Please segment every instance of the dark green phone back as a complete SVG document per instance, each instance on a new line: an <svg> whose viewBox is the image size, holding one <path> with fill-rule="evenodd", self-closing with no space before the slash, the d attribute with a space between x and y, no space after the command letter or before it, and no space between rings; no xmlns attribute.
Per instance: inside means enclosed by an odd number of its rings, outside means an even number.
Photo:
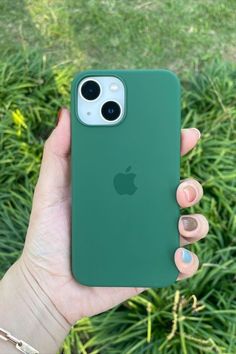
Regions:
<svg viewBox="0 0 236 354"><path fill-rule="evenodd" d="M176 75L167 70L115 70L113 71L91 71L83 72L76 76L72 84L71 115L72 148L71 155L72 177L72 223L71 264L73 276L81 284L92 286L162 287L172 284L179 274L174 262L174 252L179 246L178 222L179 210L176 200L176 189L179 183L180 155L180 85ZM113 75L122 80L125 86L126 102L125 117L117 126L88 126L80 122L77 111L78 84L84 77ZM122 185L127 194L119 194L115 187L115 177ZM133 189L133 182L137 189Z"/></svg>

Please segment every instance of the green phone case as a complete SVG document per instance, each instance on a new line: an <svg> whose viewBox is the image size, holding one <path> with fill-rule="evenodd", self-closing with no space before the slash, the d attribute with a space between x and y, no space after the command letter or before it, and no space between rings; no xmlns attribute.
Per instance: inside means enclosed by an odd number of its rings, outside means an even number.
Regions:
<svg viewBox="0 0 236 354"><path fill-rule="evenodd" d="M180 161L180 85L177 76L169 70L124 70L96 71L80 72L72 82L71 117L72 149L71 154L72 178L72 224L71 265L73 276L79 283L90 286L164 287L173 283L179 274L174 262L174 252L179 246L178 222L179 210L176 200L176 189L179 183ZM116 126L88 126L80 122L77 111L78 83L87 76L109 76L116 76L124 82L126 98L125 118Z"/></svg>

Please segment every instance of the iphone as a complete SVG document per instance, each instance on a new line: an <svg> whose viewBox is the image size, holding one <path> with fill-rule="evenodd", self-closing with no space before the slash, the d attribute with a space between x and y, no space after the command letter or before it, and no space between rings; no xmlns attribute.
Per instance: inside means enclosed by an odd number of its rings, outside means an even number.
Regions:
<svg viewBox="0 0 236 354"><path fill-rule="evenodd" d="M178 223L179 209L176 200L176 190L179 183L180 161L180 84L177 75L168 70L110 70L98 71L92 70L79 73L73 80L71 92L71 128L72 144L71 151L72 205L71 228L71 267L74 278L81 284L89 286L154 287L164 287L173 283L179 274L174 262L174 254L179 245Z"/></svg>

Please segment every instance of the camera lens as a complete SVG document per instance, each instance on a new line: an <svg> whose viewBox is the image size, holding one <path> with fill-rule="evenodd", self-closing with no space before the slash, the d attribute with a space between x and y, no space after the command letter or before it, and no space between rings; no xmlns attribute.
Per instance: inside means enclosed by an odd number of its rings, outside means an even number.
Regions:
<svg viewBox="0 0 236 354"><path fill-rule="evenodd" d="M118 103L117 103L113 101L109 101L105 103L104 103L101 110L102 115L105 119L109 121L113 121L117 119L120 115L121 113L121 109Z"/></svg>
<svg viewBox="0 0 236 354"><path fill-rule="evenodd" d="M100 88L99 84L95 81L91 80L88 80L82 85L81 89L81 93L84 98L88 100L95 100L100 94Z"/></svg>

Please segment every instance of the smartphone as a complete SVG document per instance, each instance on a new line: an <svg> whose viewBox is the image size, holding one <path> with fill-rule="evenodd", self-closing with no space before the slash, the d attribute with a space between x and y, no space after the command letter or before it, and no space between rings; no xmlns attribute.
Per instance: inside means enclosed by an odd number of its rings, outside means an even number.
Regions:
<svg viewBox="0 0 236 354"><path fill-rule="evenodd" d="M177 76L169 70L108 70L100 71L92 70L79 73L73 80L71 94L71 126L72 146L71 151L72 205L71 228L72 232L71 251L71 267L74 278L81 284L89 286L122 287L165 287L175 282L178 272L174 260L174 252L179 246L178 220L179 216L179 208L176 201L176 190L179 184L180 162L180 84Z"/></svg>

